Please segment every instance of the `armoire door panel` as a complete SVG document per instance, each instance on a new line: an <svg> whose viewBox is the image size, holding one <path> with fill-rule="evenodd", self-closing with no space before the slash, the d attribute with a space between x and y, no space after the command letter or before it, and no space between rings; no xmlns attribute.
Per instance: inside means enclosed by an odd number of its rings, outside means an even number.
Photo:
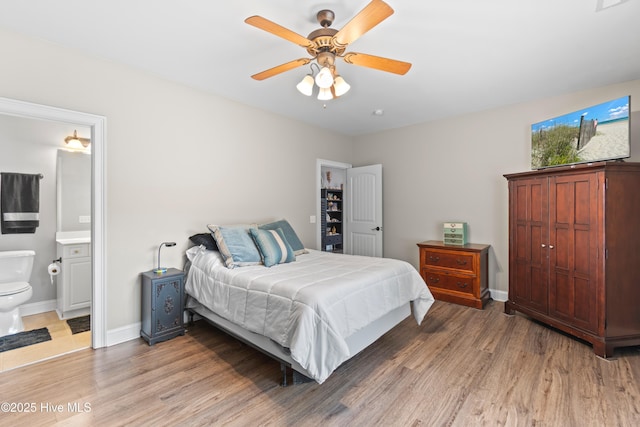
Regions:
<svg viewBox="0 0 640 427"><path fill-rule="evenodd" d="M527 220L540 223L547 221L546 215L544 211L544 206L541 202L546 192L546 182L540 180L536 180L529 185L529 202L527 205Z"/></svg>
<svg viewBox="0 0 640 427"><path fill-rule="evenodd" d="M545 249L548 231L548 214L542 200L546 198L547 190L547 180L533 179L518 182L511 194L513 202L511 233L516 238L511 240L515 243L515 259L516 267L514 291L513 301L532 307L543 313L548 312L548 260Z"/></svg>
<svg viewBox="0 0 640 427"><path fill-rule="evenodd" d="M580 174L550 178L550 228L550 244L554 247L550 251L550 270L554 273L550 274L549 313L578 327L595 332L597 325L596 311L592 310L585 316L585 307L595 307L597 297L595 284L595 280L580 280L587 274L596 274L597 260L597 180L594 174ZM577 305L581 306L580 312L575 309Z"/></svg>
<svg viewBox="0 0 640 427"><path fill-rule="evenodd" d="M575 183L575 218L574 222L577 226L580 224L590 226L595 224L592 214L594 210L591 203L594 196L592 190L598 184L592 180L579 181Z"/></svg>
<svg viewBox="0 0 640 427"><path fill-rule="evenodd" d="M571 250L573 246L571 242L570 230L563 228L555 228L555 238L551 239L554 243L552 244L553 248L549 249L550 265L560 268L568 269L571 268Z"/></svg>
<svg viewBox="0 0 640 427"><path fill-rule="evenodd" d="M593 261L593 256L591 248L593 233L589 230L576 230L574 236L574 247L583 249L574 251L574 269L577 274L591 275L591 270L594 266Z"/></svg>
<svg viewBox="0 0 640 427"><path fill-rule="evenodd" d="M554 315L566 318L572 317L573 311L573 304L574 302L572 288L569 277L566 271L555 271L552 275L553 279L552 282L551 291L554 296L550 309L550 310Z"/></svg>
<svg viewBox="0 0 640 427"><path fill-rule="evenodd" d="M593 298L590 294L592 291L591 281L589 277L575 277L575 288L576 292L575 297L575 318L583 322L587 325L591 324L593 315L596 311Z"/></svg>
<svg viewBox="0 0 640 427"><path fill-rule="evenodd" d="M574 222L572 221L574 203L572 191L572 187L569 183L557 182L550 189L551 196L549 213L550 212L552 222L558 224L568 224Z"/></svg>

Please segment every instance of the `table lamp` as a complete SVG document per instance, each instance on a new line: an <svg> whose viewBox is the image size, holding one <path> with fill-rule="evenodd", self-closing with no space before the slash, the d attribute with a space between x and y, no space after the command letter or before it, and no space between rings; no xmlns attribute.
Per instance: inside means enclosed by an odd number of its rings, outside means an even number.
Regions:
<svg viewBox="0 0 640 427"><path fill-rule="evenodd" d="M160 257L161 249L164 246L171 247L176 246L176 242L162 242L158 250L158 260L157 269L155 269L153 273L160 274L166 273L167 269L166 267L161 267L160 261Z"/></svg>

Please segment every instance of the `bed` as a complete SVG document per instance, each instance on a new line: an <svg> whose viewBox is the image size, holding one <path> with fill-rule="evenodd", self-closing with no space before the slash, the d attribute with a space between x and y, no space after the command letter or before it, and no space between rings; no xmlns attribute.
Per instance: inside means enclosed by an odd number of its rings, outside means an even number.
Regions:
<svg viewBox="0 0 640 427"><path fill-rule="evenodd" d="M293 369L294 379L307 377L319 383L324 382L336 368L372 343L412 313L419 326L435 300L413 265L399 260L337 254L307 249L298 253L293 262L286 262L267 267L261 264L229 268L219 251L207 249L203 246L194 246L187 250L188 270L185 288L188 298L187 308L219 328L269 355L280 362L283 368L283 381L286 385L286 367Z"/></svg>

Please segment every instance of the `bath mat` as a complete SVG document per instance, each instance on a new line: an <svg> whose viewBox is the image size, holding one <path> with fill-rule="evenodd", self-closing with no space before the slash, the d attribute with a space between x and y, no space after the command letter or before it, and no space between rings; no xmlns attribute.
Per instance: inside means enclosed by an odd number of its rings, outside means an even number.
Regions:
<svg viewBox="0 0 640 427"><path fill-rule="evenodd" d="M47 327L43 328L37 329L0 337L0 352L8 351L26 346L52 340Z"/></svg>
<svg viewBox="0 0 640 427"><path fill-rule="evenodd" d="M67 319L67 323L69 326L73 334L84 332L90 330L90 315L69 319Z"/></svg>

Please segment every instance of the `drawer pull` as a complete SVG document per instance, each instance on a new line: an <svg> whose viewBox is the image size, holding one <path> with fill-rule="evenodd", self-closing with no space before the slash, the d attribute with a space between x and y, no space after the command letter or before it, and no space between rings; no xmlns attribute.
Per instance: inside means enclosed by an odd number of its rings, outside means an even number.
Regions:
<svg viewBox="0 0 640 427"><path fill-rule="evenodd" d="M459 287L463 289L467 287L468 285L468 283L464 282L465 283L459 282L457 282L458 287Z"/></svg>
<svg viewBox="0 0 640 427"><path fill-rule="evenodd" d="M439 282L439 278L430 277L429 280L432 283L437 283Z"/></svg>
<svg viewBox="0 0 640 427"><path fill-rule="evenodd" d="M430 255L429 257L430 261L435 262L437 262L441 259L437 256L433 257L435 256Z"/></svg>
<svg viewBox="0 0 640 427"><path fill-rule="evenodd" d="M456 261L458 265L465 265L467 264L467 260L463 259L457 259Z"/></svg>

